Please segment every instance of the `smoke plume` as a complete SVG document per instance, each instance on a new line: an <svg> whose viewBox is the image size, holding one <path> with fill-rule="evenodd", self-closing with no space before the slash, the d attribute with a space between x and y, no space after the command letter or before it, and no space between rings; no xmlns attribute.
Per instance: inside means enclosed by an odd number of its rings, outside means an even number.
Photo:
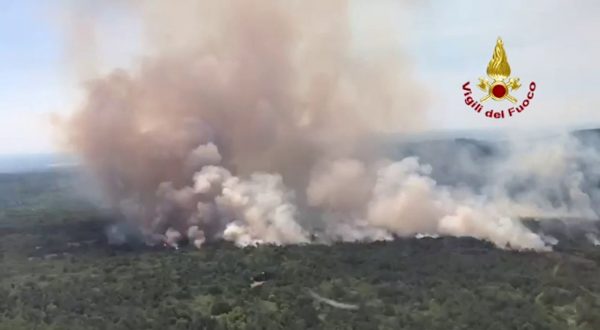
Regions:
<svg viewBox="0 0 600 330"><path fill-rule="evenodd" d="M185 0L174 6L165 2L132 2L128 9L143 20L153 51L132 71L118 70L87 82L87 99L80 109L62 125L69 147L81 156L100 184L114 211L139 228L150 241L162 241L175 247L184 238L198 247L210 240L225 239L242 246L261 243L298 244L317 242L378 240L419 234L469 236L493 242L500 247L543 250L551 249L540 236L530 231L516 218L524 210L537 215L549 210L595 216L589 193L582 190L584 182L564 152L575 149L554 150L550 159L527 151L525 161L513 153L480 174L480 160L467 155L459 159L394 155L378 141L381 134L392 132L410 133L426 128L424 96L405 59L393 46L375 53L361 49L361 39L353 36L349 15L349 4L344 1L253 1L231 0L217 2ZM435 167L447 167L449 161L462 172L446 174ZM516 192L512 190L525 177L533 183ZM445 182L463 175L476 182ZM540 195L541 190L550 195L550 199ZM556 173L564 174L558 183ZM557 197L556 203L545 203Z"/></svg>

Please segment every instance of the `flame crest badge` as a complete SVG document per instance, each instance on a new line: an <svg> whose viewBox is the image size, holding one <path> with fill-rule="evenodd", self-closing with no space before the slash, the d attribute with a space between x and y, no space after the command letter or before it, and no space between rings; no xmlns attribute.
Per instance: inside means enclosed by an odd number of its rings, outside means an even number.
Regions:
<svg viewBox="0 0 600 330"><path fill-rule="evenodd" d="M513 103L517 104L517 99L510 94L510 92L519 89L521 86L520 79L515 77L511 78L510 76L511 70L504 48L502 39L499 37L497 40L493 55L487 67L486 73L492 80L491 82L485 78L479 78L479 82L478 87L488 94L480 100L481 104L491 98L497 101L506 99Z"/></svg>
<svg viewBox="0 0 600 330"><path fill-rule="evenodd" d="M477 99L474 94L469 81L465 82L462 86L465 104L477 113L482 113L489 118L500 119L512 117L524 111L530 104L534 97L537 86L535 82L531 81L525 98L520 102L511 93L518 90L521 86L520 78L515 77L511 77L511 68L509 64L502 39L498 37L491 60L489 62L486 72L489 78L481 77L476 86L485 93L483 97ZM490 99L500 101L507 100L515 105L503 110L493 108L503 104L500 102L495 105L491 105L489 110L484 105L484 103Z"/></svg>

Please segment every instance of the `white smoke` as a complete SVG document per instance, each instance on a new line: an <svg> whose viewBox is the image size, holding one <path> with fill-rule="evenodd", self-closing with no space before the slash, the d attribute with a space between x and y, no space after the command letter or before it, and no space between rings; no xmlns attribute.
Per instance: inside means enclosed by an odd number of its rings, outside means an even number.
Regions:
<svg viewBox="0 0 600 330"><path fill-rule="evenodd" d="M310 206L320 212L323 231L316 230L300 217L294 193L286 188L281 177L277 174L255 173L246 178L234 176L226 169L218 165L206 165L193 175L193 185L174 190L171 183L160 183L157 194L167 207L159 208L161 214L166 214L166 221L177 222L169 212L170 208L178 208L187 219L194 219L183 226L189 240L196 246L201 246L205 241L207 235L202 228L219 228L212 236L230 240L241 246L269 243L274 244L294 244L311 242L311 233L316 234L320 241L388 240L394 236L413 236L424 233L431 235L467 236L489 241L502 248L547 250L556 243L532 232L506 210L498 207L507 205L462 189L439 185L431 177L432 167L420 164L417 158L409 157L399 161L381 160L366 164L356 159L342 159L335 161L327 161L314 167L306 192L306 198ZM168 244L175 244L182 236L169 227L166 235ZM193 150L215 149L215 146L202 145Z"/></svg>
<svg viewBox="0 0 600 330"><path fill-rule="evenodd" d="M363 234L369 231L375 233L372 239L382 239L394 234L400 236L412 236L423 233L456 236L468 236L490 241L501 247L508 246L519 249L528 249L545 250L549 249L539 236L532 233L518 221L504 215L491 204L477 203L481 196L465 195L464 191L455 190L450 187L438 186L430 176L432 170L430 166L420 164L416 158L411 157L382 166L375 170L371 182L366 182L357 189L372 188L366 199L367 203L355 203L353 212L338 214L338 218L343 223L341 232L329 229L333 234L355 238L361 236L354 233L348 234L348 219L355 217L355 230ZM329 179L342 177L335 185L328 182L327 186L346 186L346 190L330 190L324 197L321 190L309 189L309 201L311 198L310 193L316 191L321 200L329 201L341 199L337 194L346 195L353 194L355 185L349 185L356 177L349 180L335 171L346 171L340 164L348 164L348 160L330 167L331 173L319 175ZM364 170L360 175L363 181L368 175ZM337 224L328 227L338 228ZM365 232L365 228L369 226L370 230Z"/></svg>
<svg viewBox="0 0 600 330"><path fill-rule="evenodd" d="M596 234L592 233L586 233L586 237L591 244L595 246L600 246L600 239Z"/></svg>
<svg viewBox="0 0 600 330"><path fill-rule="evenodd" d="M598 195L595 185L600 177L600 154L569 137L558 142L526 144L515 142L504 158L498 156L483 167L481 157L434 152L426 159L409 156L395 157L384 149L378 139L383 132L415 132L427 125L423 93L411 72L411 65L395 46L373 50L362 49L360 40L353 39L349 19L349 4L345 1L257 1L229 0L221 2L182 0L177 7L165 2L131 2L130 13L145 22L154 50L136 70L119 70L87 82L87 100L73 116L61 124L69 147L80 155L99 180L114 210L136 225L153 243L158 237L173 247L186 239L199 248L208 240L226 239L240 246L260 244L301 244L313 242L389 240L395 236L434 235L467 236L489 241L502 248L550 250L550 244L519 222L519 216L543 216L547 213L596 218Z"/></svg>
<svg viewBox="0 0 600 330"><path fill-rule="evenodd" d="M507 214L518 215L525 217L557 217L598 219L597 201L600 196L597 184L600 180L600 153L596 147L584 144L579 140L569 135L561 135L542 140L526 141L514 141L510 144L509 157L497 162L490 171L491 177L484 191L485 195Z"/></svg>
<svg viewBox="0 0 600 330"><path fill-rule="evenodd" d="M223 220L228 222L222 237L233 241L240 245L264 243L284 244L308 242L308 235L297 222L296 209L291 200L291 193L285 190L280 175L254 173L247 181L236 177L231 177L223 183L222 192L215 200Z"/></svg>

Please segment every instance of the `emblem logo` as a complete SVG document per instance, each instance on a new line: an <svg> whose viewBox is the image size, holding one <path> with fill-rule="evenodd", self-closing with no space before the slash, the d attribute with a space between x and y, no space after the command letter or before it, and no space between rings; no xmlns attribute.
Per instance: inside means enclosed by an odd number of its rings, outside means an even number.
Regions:
<svg viewBox="0 0 600 330"><path fill-rule="evenodd" d="M509 94L510 91L516 90L521 86L519 78L509 78L511 71L503 45L502 39L498 37L493 56L487 67L487 74L492 80L491 82L484 78L479 78L479 82L478 87L488 94L479 101L483 103L491 97L491 98L497 101L506 99L513 103L517 103L517 99Z"/></svg>
<svg viewBox="0 0 600 330"><path fill-rule="evenodd" d="M507 58L502 39L498 37L492 57L487 67L486 73L491 80L484 78L479 78L479 82L477 85L485 94L478 102L471 96L472 92L469 81L462 85L466 104L480 114L483 109L483 103L491 99L495 101L500 101L507 100L514 104L518 103L517 98L510 93L517 90L521 87L520 79L516 77L510 77L511 69ZM536 88L535 82L529 83L529 91L525 100L517 107L513 107L499 111L493 110L483 111L486 117L499 119L504 118L506 113L510 117L517 113L521 113L530 103L534 96L534 92Z"/></svg>

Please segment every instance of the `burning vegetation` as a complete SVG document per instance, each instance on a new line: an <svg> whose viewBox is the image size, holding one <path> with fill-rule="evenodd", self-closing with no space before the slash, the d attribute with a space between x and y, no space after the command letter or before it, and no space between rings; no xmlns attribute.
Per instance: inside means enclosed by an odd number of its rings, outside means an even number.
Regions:
<svg viewBox="0 0 600 330"><path fill-rule="evenodd" d="M64 118L60 125L67 146L78 155L95 178L114 214L130 226L137 228L146 241L176 247L184 239L199 247L208 241L227 240L237 245L330 243L341 241L374 241L425 234L451 236L467 236L489 241L500 247L549 251L552 246L522 224L519 217L553 214L596 217L597 188L586 181L600 176L585 165L597 158L599 153L566 136L546 143L510 146L488 167L478 166L483 160L470 154L421 157L387 149L381 138L390 132L410 133L431 127L426 119L423 93L412 76L410 65L394 45L369 50L369 56L359 56L363 40L353 37L349 15L352 4L344 1L327 2L233 1L218 4L187 0L177 7L157 2L130 3L122 10L143 22L152 45L150 54L135 69L119 70L88 80L86 100L71 118ZM465 181L444 185L443 167L470 174ZM119 226L109 239L120 242Z"/></svg>

